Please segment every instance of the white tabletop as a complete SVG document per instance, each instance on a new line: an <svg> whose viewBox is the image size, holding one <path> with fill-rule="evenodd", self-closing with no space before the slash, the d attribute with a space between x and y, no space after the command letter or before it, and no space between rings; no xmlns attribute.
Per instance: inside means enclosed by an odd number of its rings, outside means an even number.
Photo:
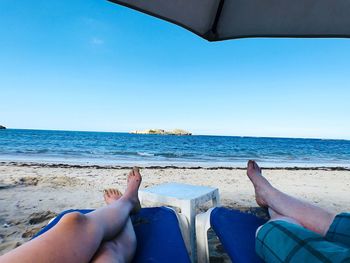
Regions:
<svg viewBox="0 0 350 263"><path fill-rule="evenodd" d="M206 195L218 189L216 188L202 186L198 186L176 183L166 183L168 184L163 184L152 187L141 189L140 191L152 194L171 197L184 200L191 200L202 197L204 195Z"/></svg>

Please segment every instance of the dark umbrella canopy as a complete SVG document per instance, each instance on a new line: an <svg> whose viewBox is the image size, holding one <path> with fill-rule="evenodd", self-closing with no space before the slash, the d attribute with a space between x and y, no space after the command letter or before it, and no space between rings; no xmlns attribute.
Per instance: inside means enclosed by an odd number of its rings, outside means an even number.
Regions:
<svg viewBox="0 0 350 263"><path fill-rule="evenodd" d="M135 9L171 22L181 26L210 41L216 41L228 39L251 37L350 37L350 0L109 0L109 1Z"/></svg>

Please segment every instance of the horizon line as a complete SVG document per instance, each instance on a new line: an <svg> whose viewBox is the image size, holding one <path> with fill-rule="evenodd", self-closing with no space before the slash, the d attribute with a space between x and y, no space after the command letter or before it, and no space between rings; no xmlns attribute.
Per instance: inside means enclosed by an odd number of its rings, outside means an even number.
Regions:
<svg viewBox="0 0 350 263"><path fill-rule="evenodd" d="M246 135L231 135L225 134L227 135L221 134L201 134L191 133L193 134L189 136L207 136L228 137L232 137L253 138L261 138L282 139L303 139L324 140L333 140L346 141L350 141L350 138L332 138L310 137L301 137L279 136L268 136ZM10 128L6 127L6 130L29 130L48 131L52 131L73 132L90 132L111 133L122 133L131 134L131 131L116 131L94 130L77 130L57 129L53 129L31 128ZM150 134L148 135L152 135L154 134ZM161 135L164 136L166 135Z"/></svg>

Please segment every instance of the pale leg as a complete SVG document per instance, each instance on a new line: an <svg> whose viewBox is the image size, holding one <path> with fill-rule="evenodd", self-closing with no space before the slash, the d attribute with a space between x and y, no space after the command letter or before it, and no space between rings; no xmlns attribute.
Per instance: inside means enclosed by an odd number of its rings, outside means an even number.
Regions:
<svg viewBox="0 0 350 263"><path fill-rule="evenodd" d="M253 161L249 161L248 164L247 173L255 188L257 203L262 206L268 207L278 214L275 218L281 217L290 219L297 222L310 230L320 234L325 235L334 219L334 217L337 215L326 210L306 202L299 200L280 191L272 186L262 175L259 166Z"/></svg>

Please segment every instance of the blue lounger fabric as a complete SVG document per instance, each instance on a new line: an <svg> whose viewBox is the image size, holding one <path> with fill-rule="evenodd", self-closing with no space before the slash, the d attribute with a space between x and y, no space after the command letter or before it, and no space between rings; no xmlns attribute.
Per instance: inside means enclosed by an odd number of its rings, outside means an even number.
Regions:
<svg viewBox="0 0 350 263"><path fill-rule="evenodd" d="M158 207L154 208L143 208L136 214L132 216L132 220L137 238L137 250L133 262L150 262L154 263L158 262L161 263L165 262L170 263L190 263L190 259L183 239L176 214L171 209L164 207ZM85 209L83 210L68 210L61 213L49 224L34 236L34 238L42 234L47 231L60 221L63 215L72 212L80 212L85 214L94 210L89 209Z"/></svg>
<svg viewBox="0 0 350 263"><path fill-rule="evenodd" d="M258 227L264 224L266 220L257 217L251 214L245 213L235 210L220 207L212 210L210 221L212 228L215 232L220 240L225 250L233 262L238 263L248 263L263 262L258 256L255 251L255 234Z"/></svg>

